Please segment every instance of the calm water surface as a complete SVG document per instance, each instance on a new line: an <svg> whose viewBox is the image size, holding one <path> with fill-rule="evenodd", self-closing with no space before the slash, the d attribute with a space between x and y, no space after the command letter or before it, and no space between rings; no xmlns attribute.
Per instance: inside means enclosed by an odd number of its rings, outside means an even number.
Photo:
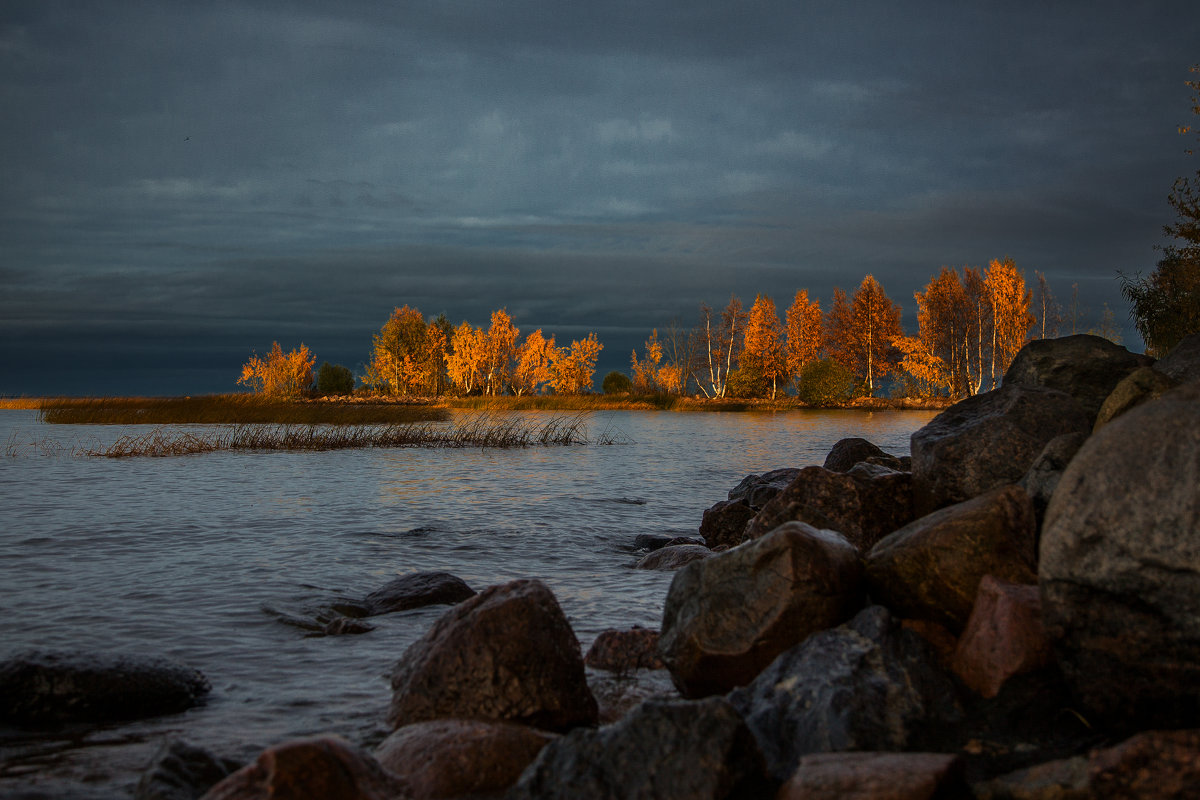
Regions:
<svg viewBox="0 0 1200 800"><path fill-rule="evenodd" d="M175 734L226 756L247 760L269 743L316 733L336 733L366 745L380 740L389 693L386 676L399 655L446 609L438 607L371 618L377 630L358 636L310 637L280 617L311 618L340 597L361 597L402 573L449 570L477 589L518 578L539 577L555 591L585 650L600 630L637 624L657 628L671 574L634 570L636 534L695 534L702 513L748 473L821 463L832 443L846 436L863 436L895 454L907 454L909 434L933 417L933 412L795 412L783 414L600 412L586 417L591 436L616 431L629 444L501 450L368 450L307 453L219 453L170 458L110 459L44 455L50 443L107 442L138 428L39 425L34 412L0 411L0 444L16 454L0 461L0 659L33 647L102 650L169 656L204 671L214 686L207 705L184 714L125 725L36 735L0 728L0 797L128 797L148 758L164 738ZM552 415L531 411L523 415L536 424Z"/></svg>

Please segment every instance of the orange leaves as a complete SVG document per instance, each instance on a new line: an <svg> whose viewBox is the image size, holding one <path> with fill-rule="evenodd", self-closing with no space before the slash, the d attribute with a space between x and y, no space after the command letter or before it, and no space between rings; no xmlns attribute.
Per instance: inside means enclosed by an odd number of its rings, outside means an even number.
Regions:
<svg viewBox="0 0 1200 800"><path fill-rule="evenodd" d="M798 378L805 366L819 358L824 345L823 320L819 300L809 300L807 289L800 289L796 294L792 304L786 312L786 367L789 374Z"/></svg>
<svg viewBox="0 0 1200 800"><path fill-rule="evenodd" d="M871 276L867 274L849 302L841 289L835 289L834 302L829 312L826 323L830 354L842 365L863 377L868 393L873 394L877 378L893 370L897 363L891 347L893 341L903 335L900 323L900 307L888 298L881 285Z"/></svg>
<svg viewBox="0 0 1200 800"><path fill-rule="evenodd" d="M540 329L537 329L527 337L517 352L517 361L512 384L514 392L519 396L523 394L534 394L543 386L552 380L551 362L556 350L554 335L547 340Z"/></svg>
<svg viewBox="0 0 1200 800"><path fill-rule="evenodd" d="M298 349L283 353L278 342L273 342L272 349L265 360L254 354L243 367L241 376L237 382L249 387L254 391L269 397L287 398L299 396L310 388L313 380L312 368L315 363L315 358L303 343Z"/></svg>
<svg viewBox="0 0 1200 800"><path fill-rule="evenodd" d="M585 339L572 342L569 350L555 348L552 354L551 364L552 378L551 382L557 394L578 394L590 389L599 353L603 348L595 333L589 333Z"/></svg>

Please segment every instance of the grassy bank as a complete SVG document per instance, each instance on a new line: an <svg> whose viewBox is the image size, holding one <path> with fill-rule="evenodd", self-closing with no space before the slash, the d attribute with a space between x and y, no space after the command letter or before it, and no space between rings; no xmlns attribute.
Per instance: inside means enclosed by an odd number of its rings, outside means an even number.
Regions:
<svg viewBox="0 0 1200 800"><path fill-rule="evenodd" d="M809 410L813 408L789 396L775 400L761 399L713 399L664 395L633 396L629 395L598 395L564 396L549 396L445 398L443 402L450 408L493 411L549 410L578 411L621 410L667 410L683 412L783 412ZM888 398L858 398L847 403L823 408L862 410L940 410L951 405L948 399Z"/></svg>
<svg viewBox="0 0 1200 800"><path fill-rule="evenodd" d="M207 395L194 397L156 398L62 398L41 400L38 407L41 422L56 424L225 424L240 425L263 424L286 425L396 425L447 420L450 413L443 407L428 403L410 403L309 400L295 401L270 400L251 395Z"/></svg>

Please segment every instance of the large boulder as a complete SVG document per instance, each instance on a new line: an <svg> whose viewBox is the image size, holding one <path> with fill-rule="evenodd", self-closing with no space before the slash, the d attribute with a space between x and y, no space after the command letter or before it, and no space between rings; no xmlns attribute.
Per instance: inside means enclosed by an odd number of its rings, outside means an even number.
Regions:
<svg viewBox="0 0 1200 800"><path fill-rule="evenodd" d="M596 723L598 706L587 685L579 642L551 591L538 580L520 580L492 587L448 610L423 637L412 644L400 659L391 676L393 696L387 720L394 727L437 718L465 718L515 721L555 731Z"/></svg>
<svg viewBox="0 0 1200 800"><path fill-rule="evenodd" d="M1181 384L1192 382L1200 379L1200 333L1193 333L1181 339L1169 353L1153 365L1155 369Z"/></svg>
<svg viewBox="0 0 1200 800"><path fill-rule="evenodd" d="M771 797L770 785L763 778L761 756L744 722L724 698L714 697L699 701L647 701L620 721L596 730L576 730L546 746L507 796L508 800L578 798L623 800L627 798L690 798L703 799Z"/></svg>
<svg viewBox="0 0 1200 800"><path fill-rule="evenodd" d="M142 775L134 791L134 800L195 800L216 784L243 766L182 740L173 738L165 741L153 758L149 767Z"/></svg>
<svg viewBox="0 0 1200 800"><path fill-rule="evenodd" d="M640 559L634 566L638 569L660 570L665 571L676 570L695 561L710 558L714 554L708 547L698 544L683 544L666 546L652 551Z"/></svg>
<svg viewBox="0 0 1200 800"><path fill-rule="evenodd" d="M376 748L375 755L381 765L407 782L413 795L420 798L451 798L499 793L513 785L542 749L557 736L515 723L446 719L416 723L396 730Z"/></svg>
<svg viewBox="0 0 1200 800"><path fill-rule="evenodd" d="M817 529L801 522L783 524L763 538L685 568L673 579L665 604L659 650L683 696L693 697L721 693L750 681L779 654L812 633L845 622L863 603L859 553L837 532Z"/></svg>
<svg viewBox="0 0 1200 800"><path fill-rule="evenodd" d="M758 512L741 500L724 500L718 502L703 512L699 533L709 547L735 547L743 541L747 524Z"/></svg>
<svg viewBox="0 0 1200 800"><path fill-rule="evenodd" d="M1200 718L1200 383L1192 382L1129 412L1095 433L1072 460L1050 502L1042 534L1039 574L1045 623L1065 675L1090 713L1132 720L1193 724Z"/></svg>
<svg viewBox="0 0 1200 800"><path fill-rule="evenodd" d="M843 753L819 753L802 757L796 771L776 796L775 800L932 800L969 797L970 792L964 779L960 760L953 754L925 753L847 752Z"/></svg>
<svg viewBox="0 0 1200 800"><path fill-rule="evenodd" d="M661 669L665 668L658 651L659 631L636 627L626 630L609 629L602 632L596 638L584 658L585 665L597 669L602 669L619 673L626 673L638 669Z"/></svg>
<svg viewBox="0 0 1200 800"><path fill-rule="evenodd" d="M1154 399L1177 386L1179 382L1153 367L1142 367L1126 375L1114 388L1099 410L1093 430L1097 430L1136 406Z"/></svg>
<svg viewBox="0 0 1200 800"><path fill-rule="evenodd" d="M411 797L407 783L386 770L371 756L338 737L320 737L289 742L264 750L255 762L237 771L214 786L203 796L202 800L378 800L400 800Z"/></svg>
<svg viewBox="0 0 1200 800"><path fill-rule="evenodd" d="M919 519L880 541L866 557L866 578L871 597L902 616L935 621L955 632L961 632L971 612L981 578L988 574L1016 583L1036 583L1036 525L1032 504L1027 494L1017 486L1008 486L940 510Z"/></svg>
<svg viewBox="0 0 1200 800"><path fill-rule="evenodd" d="M452 605L473 597L476 593L461 579L449 573L433 571L413 573L396 578L366 597L364 603L368 615L376 615L440 604Z"/></svg>
<svg viewBox="0 0 1200 800"><path fill-rule="evenodd" d="M847 472L857 464L869 462L887 465L899 470L901 463L899 459L887 453L877 446L865 439L853 437L840 440L834 444L827 456L823 465L825 469L836 472Z"/></svg>
<svg viewBox="0 0 1200 800"><path fill-rule="evenodd" d="M747 476L735 487L728 492L728 500L743 503L755 510L760 509L776 494L788 485L799 472L799 468L781 468L761 474L752 474Z"/></svg>
<svg viewBox="0 0 1200 800"><path fill-rule="evenodd" d="M1018 483L1028 494L1032 502L1039 529L1050 500L1065 469L1089 435L1081 431L1058 436L1048 442Z"/></svg>
<svg viewBox="0 0 1200 800"><path fill-rule="evenodd" d="M911 436L914 502L917 515L973 498L985 492L1020 480L1049 441L1062 434L1091 431L1090 417L1070 395L1052 389L1007 383L999 389L964 399L945 410Z"/></svg>
<svg viewBox="0 0 1200 800"><path fill-rule="evenodd" d="M800 758L806 754L853 750L896 751L920 748L922 735L944 724L955 723L962 717L953 682L938 666L936 656L925 640L900 626L882 606L871 606L842 626L815 634L780 656L749 685L729 693L730 702L742 715L761 747L770 777L784 782L796 772Z"/></svg>
<svg viewBox="0 0 1200 800"><path fill-rule="evenodd" d="M1141 354L1135 354L1103 337L1087 334L1080 334L1060 338L1035 340L1025 345L1013 360L1004 377L1004 384L1018 384L1046 387L1064 392L1076 398L1093 423L1103 403L1115 387L1127 374L1141 367L1153 365L1154 359Z"/></svg>
<svg viewBox="0 0 1200 800"><path fill-rule="evenodd" d="M164 658L81 652L31 651L0 663L0 722L29 726L54 725L67 722L115 722L176 713L200 704L211 687L207 679L197 670Z"/></svg>
<svg viewBox="0 0 1200 800"><path fill-rule="evenodd" d="M748 539L759 538L785 522L800 521L821 529L837 530L864 553L881 538L913 519L911 476L906 472L877 468L840 473L814 466L802 469L788 486L768 502L747 526L746 533Z"/></svg>

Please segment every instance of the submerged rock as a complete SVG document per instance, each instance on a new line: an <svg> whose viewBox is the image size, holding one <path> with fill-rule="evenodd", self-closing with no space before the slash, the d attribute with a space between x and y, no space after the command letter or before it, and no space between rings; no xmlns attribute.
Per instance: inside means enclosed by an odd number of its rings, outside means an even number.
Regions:
<svg viewBox="0 0 1200 800"><path fill-rule="evenodd" d="M666 571L678 569L695 561L710 558L714 554L707 546L696 544L683 544L666 546L653 551L642 558L633 566L638 569L662 570Z"/></svg>
<svg viewBox="0 0 1200 800"><path fill-rule="evenodd" d="M195 800L216 784L243 766L239 763L219 757L204 749L178 739L166 740L155 756L150 766L140 779L134 793L134 800Z"/></svg>
<svg viewBox="0 0 1200 800"><path fill-rule="evenodd" d="M388 720L393 727L439 718L469 718L514 721L556 731L597 722L597 704L588 687L579 642L551 591L539 580L520 580L491 587L446 612L423 637L412 644L401 658L391 676L393 695Z"/></svg>
<svg viewBox="0 0 1200 800"><path fill-rule="evenodd" d="M103 653L32 651L18 656L0 664L0 721L31 726L51 725L67 722L114 722L181 712L200 703L212 686L199 671L167 659Z"/></svg>
<svg viewBox="0 0 1200 800"><path fill-rule="evenodd" d="M366 597L363 604L368 616L377 615L439 604L452 605L473 597L476 593L463 580L447 572L430 571L414 573L398 577Z"/></svg>

